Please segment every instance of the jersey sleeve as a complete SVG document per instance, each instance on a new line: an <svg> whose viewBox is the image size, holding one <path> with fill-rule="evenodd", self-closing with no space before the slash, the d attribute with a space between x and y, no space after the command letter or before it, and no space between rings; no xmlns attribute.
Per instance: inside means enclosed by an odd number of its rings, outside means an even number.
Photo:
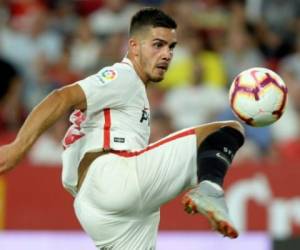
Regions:
<svg viewBox="0 0 300 250"><path fill-rule="evenodd" d="M114 67L105 67L97 73L86 78L78 82L79 86L81 87L84 92L86 97L87 105L88 110L92 112L106 108L117 108L121 107L127 103L127 102L135 92L134 81L134 76L129 72L122 70L115 69Z"/></svg>

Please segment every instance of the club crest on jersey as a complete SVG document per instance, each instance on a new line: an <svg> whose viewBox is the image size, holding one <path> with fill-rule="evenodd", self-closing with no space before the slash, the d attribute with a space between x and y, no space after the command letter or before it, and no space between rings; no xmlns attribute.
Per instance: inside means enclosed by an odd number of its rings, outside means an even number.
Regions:
<svg viewBox="0 0 300 250"><path fill-rule="evenodd" d="M97 75L99 79L101 82L101 83L105 84L117 78L117 71L112 68L105 68L101 70L100 71Z"/></svg>

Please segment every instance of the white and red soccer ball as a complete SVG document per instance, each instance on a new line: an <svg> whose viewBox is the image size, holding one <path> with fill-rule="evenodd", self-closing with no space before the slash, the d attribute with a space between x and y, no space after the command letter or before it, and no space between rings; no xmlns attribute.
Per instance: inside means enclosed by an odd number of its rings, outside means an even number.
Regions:
<svg viewBox="0 0 300 250"><path fill-rule="evenodd" d="M229 93L229 98L231 107L235 115L246 124L257 127L266 126L271 124L278 120L283 115L287 100L287 88L284 82L278 74L273 71L266 68L258 67L254 68L251 68L242 72L233 80Z"/></svg>

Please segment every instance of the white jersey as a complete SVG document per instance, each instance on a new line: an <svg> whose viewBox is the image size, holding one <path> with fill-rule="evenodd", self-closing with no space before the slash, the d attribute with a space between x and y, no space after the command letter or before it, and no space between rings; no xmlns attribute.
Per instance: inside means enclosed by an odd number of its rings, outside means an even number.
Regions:
<svg viewBox="0 0 300 250"><path fill-rule="evenodd" d="M74 195L77 193L76 187L78 180L78 168L81 160L87 152L96 152L109 149L131 151L144 148L148 145L150 133L150 109L145 86L135 71L129 59L124 58L122 62L102 69L97 73L77 82L86 95L87 109L83 114L80 110L75 110L70 117L72 125L67 132L63 142L65 150L63 154L63 168L62 179L64 187Z"/></svg>

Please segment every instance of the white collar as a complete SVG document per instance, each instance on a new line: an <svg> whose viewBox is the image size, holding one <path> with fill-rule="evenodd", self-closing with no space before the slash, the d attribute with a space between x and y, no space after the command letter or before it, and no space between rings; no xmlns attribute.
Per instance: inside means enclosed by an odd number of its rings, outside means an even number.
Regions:
<svg viewBox="0 0 300 250"><path fill-rule="evenodd" d="M131 61L131 60L126 57L124 57L122 61L122 63L124 63L128 64L133 67L133 65Z"/></svg>

